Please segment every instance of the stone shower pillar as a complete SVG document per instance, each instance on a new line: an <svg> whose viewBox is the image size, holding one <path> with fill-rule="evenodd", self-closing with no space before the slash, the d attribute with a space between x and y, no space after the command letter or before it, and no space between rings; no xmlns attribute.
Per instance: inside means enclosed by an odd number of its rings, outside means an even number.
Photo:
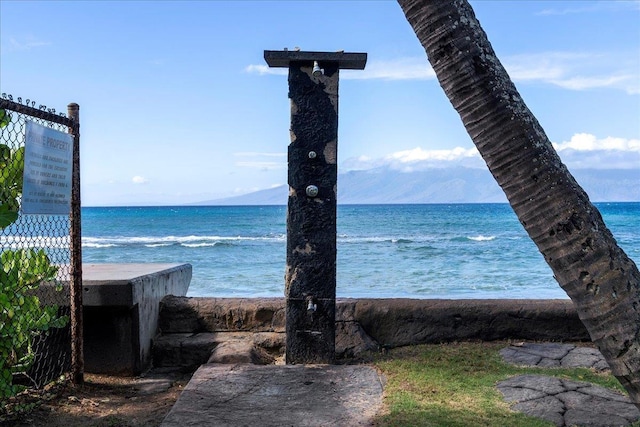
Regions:
<svg viewBox="0 0 640 427"><path fill-rule="evenodd" d="M291 101L290 143L288 149L288 177L289 191L287 217L287 245L285 283L286 311L286 364L333 363L335 358L336 245L337 163L338 98L339 69L364 69L367 57L366 53L286 51L264 51L264 58L269 66L288 68L289 97Z"/></svg>

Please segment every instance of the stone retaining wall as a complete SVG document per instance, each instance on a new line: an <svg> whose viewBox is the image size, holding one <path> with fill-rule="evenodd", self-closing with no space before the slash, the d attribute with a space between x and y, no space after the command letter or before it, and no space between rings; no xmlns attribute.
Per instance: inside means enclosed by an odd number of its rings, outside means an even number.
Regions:
<svg viewBox="0 0 640 427"><path fill-rule="evenodd" d="M589 337L570 300L448 300L386 299L338 299L336 310L336 352L338 358L355 357L367 351L410 345L470 340L500 340L505 339L539 341L588 341ZM283 351L285 326L285 298L196 298L168 296L161 301L159 326L162 336L155 341L154 358L155 366L168 365L188 366L206 362L205 358L222 342L251 336L255 345L267 350L272 354ZM194 352L193 343L204 346L200 352ZM196 361L193 354L200 354Z"/></svg>

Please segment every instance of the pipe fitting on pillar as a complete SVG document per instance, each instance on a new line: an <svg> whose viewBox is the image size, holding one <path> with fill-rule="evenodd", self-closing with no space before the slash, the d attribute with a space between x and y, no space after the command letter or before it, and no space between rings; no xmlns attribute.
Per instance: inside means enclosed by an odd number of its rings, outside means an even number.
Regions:
<svg viewBox="0 0 640 427"><path fill-rule="evenodd" d="M307 310L308 312L313 313L317 311L317 305L314 301L313 297L309 297L311 296L307 297Z"/></svg>
<svg viewBox="0 0 640 427"><path fill-rule="evenodd" d="M312 75L317 78L323 75L324 74L324 70L320 68L318 61L314 61L314 67L313 65Z"/></svg>

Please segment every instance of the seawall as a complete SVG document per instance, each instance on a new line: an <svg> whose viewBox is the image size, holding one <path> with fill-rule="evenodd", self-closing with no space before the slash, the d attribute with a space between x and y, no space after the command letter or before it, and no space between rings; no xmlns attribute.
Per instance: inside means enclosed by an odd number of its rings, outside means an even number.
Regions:
<svg viewBox="0 0 640 427"><path fill-rule="evenodd" d="M367 352L408 345L475 340L490 341L499 340L548 341L588 341L589 337L570 300L488 299L477 300L413 299L338 299L336 306L336 354L338 358L358 357ZM209 298L168 296L161 300L159 326L161 334L154 343L154 365L159 366L193 366L221 356L229 341L251 343L252 358L268 360L270 355L275 357L284 351L285 317L285 298Z"/></svg>

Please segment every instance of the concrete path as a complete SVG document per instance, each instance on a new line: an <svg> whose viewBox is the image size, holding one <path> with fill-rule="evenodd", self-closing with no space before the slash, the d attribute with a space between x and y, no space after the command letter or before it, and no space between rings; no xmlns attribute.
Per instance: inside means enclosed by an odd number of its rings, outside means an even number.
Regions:
<svg viewBox="0 0 640 427"><path fill-rule="evenodd" d="M507 402L514 403L511 409L552 422L557 426L591 426L595 427L626 426L640 419L640 411L626 396L608 389L588 383L572 381L544 375L520 375L500 382L497 386ZM556 367L585 367L604 371L608 367L599 351L592 348L557 343L526 344L504 348L500 353L505 361L521 366Z"/></svg>
<svg viewBox="0 0 640 427"><path fill-rule="evenodd" d="M233 365L205 364L198 369L161 425L163 427L212 426L318 426L369 426L382 406L383 380L374 368L361 365L265 365L237 364Z"/></svg>

